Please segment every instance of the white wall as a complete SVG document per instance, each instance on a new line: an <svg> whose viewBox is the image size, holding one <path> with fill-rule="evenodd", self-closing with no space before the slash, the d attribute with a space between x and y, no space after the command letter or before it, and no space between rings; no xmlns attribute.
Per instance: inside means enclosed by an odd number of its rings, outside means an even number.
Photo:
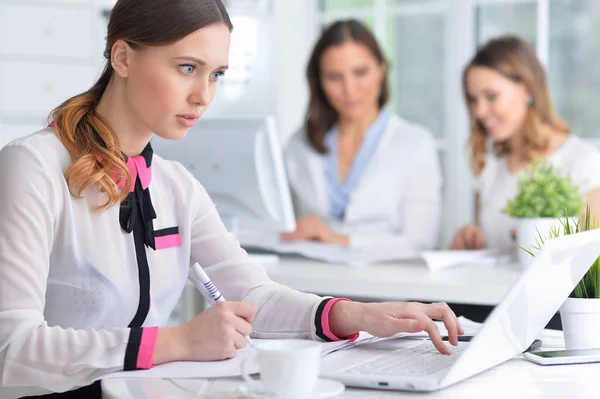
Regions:
<svg viewBox="0 0 600 399"><path fill-rule="evenodd" d="M243 116L256 116L275 115L277 124L277 128L283 143L302 125L308 98L308 86L305 75L307 61L318 32L318 0L272 0L268 8L257 11L249 8L252 2L250 1L234 3L229 9L234 25L230 54L230 69L221 83L214 101L206 113L206 117ZM258 24L258 30L254 29L253 24Z"/></svg>
<svg viewBox="0 0 600 399"><path fill-rule="evenodd" d="M105 31L98 29L104 24L101 9L112 3L107 0L101 2L89 0L1 0L0 5L0 147L10 140L43 127L47 117L53 108L72 95L87 90L94 81L99 69L99 61L102 53L101 44Z"/></svg>

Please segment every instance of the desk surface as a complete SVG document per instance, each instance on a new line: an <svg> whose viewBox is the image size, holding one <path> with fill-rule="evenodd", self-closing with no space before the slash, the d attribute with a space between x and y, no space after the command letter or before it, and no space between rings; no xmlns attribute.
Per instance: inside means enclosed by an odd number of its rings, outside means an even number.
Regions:
<svg viewBox="0 0 600 399"><path fill-rule="evenodd" d="M379 264L360 268L344 265L330 264L298 257L282 256L278 264L265 265L268 275L275 281L301 291L336 296L345 296L386 300L442 301L453 303L484 305L498 305L504 296L518 279L522 271L516 265L480 266L462 266L436 271L429 271L424 262L420 261Z"/></svg>
<svg viewBox="0 0 600 399"><path fill-rule="evenodd" d="M380 398L403 397L452 398L466 399L487 397L491 393L491 397L524 398L584 398L597 397L597 376L600 369L600 364L590 364L559 366L539 366L525 360L520 356L460 383L440 391L427 394L410 392L357 389L348 389L338 398ZM181 399L202 397L219 398L244 398L237 391L242 382L240 378L229 379L200 380L125 379L103 380L103 390L105 399L177 398ZM547 348L563 346L564 341L556 336L561 333L544 331L541 335L542 341L553 343Z"/></svg>

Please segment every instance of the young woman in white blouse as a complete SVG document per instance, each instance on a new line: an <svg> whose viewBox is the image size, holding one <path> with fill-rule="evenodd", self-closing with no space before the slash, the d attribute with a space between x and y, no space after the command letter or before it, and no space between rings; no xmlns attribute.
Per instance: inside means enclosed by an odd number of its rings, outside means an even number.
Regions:
<svg viewBox="0 0 600 399"><path fill-rule="evenodd" d="M593 214L600 215L600 151L571 132L568 126L557 114L552 104L543 68L531 47L523 40L517 37L508 36L491 40L480 48L464 72L464 90L472 122L470 142L471 152L471 166L476 179L476 223L461 227L457 232L451 246L454 249L473 249L489 247L503 254L515 253L516 249L514 242L515 220L502 212L508 200L517 195L517 174L528 169L530 161L534 159L545 159L560 171L570 176L585 196Z"/></svg>
<svg viewBox="0 0 600 399"><path fill-rule="evenodd" d="M321 242L359 248L395 249L409 254L433 247L437 242L440 218L441 185L442 181L435 143L431 134L423 127L406 121L384 109L389 97L387 62L375 38L366 26L355 20L334 22L325 30L316 44L308 65L307 74L311 95L304 129L292 138L286 150L286 163L298 221L296 232L282 235L285 240L316 240Z"/></svg>
<svg viewBox="0 0 600 399"><path fill-rule="evenodd" d="M177 360L205 361L229 358L245 345L247 334L260 338L305 338L335 340L365 330L381 337L403 331L427 330L440 352L449 353L432 319L443 319L450 333L450 342L456 345L461 328L453 312L444 304L392 303L365 304L301 293L272 282L261 266L250 261L235 239L227 233L203 187L181 165L153 155L149 142L153 134L170 139L182 139L212 101L219 77L227 70L231 22L220 0L118 0L110 16L105 55L108 61L102 76L89 91L69 99L52 112L50 127L8 144L0 152L0 395L3 399L45 394L49 397L99 397L101 376L115 371L139 369ZM178 299L194 262L198 262L230 301L211 307L184 325L163 328ZM62 395L50 393L75 390Z"/></svg>

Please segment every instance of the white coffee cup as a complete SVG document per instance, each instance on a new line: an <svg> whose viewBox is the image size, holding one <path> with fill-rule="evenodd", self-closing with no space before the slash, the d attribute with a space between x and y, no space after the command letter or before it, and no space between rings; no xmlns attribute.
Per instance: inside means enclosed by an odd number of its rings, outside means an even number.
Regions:
<svg viewBox="0 0 600 399"><path fill-rule="evenodd" d="M321 351L321 343L307 340L272 340L255 342L256 357L242 359L241 368L242 375L249 390L258 393L264 393L275 396L280 396L288 398L297 397L308 397L314 391L319 375ZM252 379L245 369L245 365L252 361L257 361L261 376L260 381Z"/></svg>

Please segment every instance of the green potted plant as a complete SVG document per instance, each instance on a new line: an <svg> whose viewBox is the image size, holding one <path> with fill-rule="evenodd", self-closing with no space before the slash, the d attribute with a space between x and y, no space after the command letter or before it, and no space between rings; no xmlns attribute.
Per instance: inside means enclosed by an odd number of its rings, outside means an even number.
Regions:
<svg viewBox="0 0 600 399"><path fill-rule="evenodd" d="M598 257L565 301L559 310L564 334L566 350L600 348L600 291L600 257ZM584 221L573 223L569 216L560 221L560 227L554 227L544 236L538 234L537 245L529 249L523 248L525 253L535 256L535 252L541 248L546 240L562 235L574 234L597 228L596 218L591 218L589 206L587 207Z"/></svg>
<svg viewBox="0 0 600 399"><path fill-rule="evenodd" d="M545 236L558 222L557 218L564 214L575 223L582 209L583 199L579 189L569 177L558 172L549 163L533 161L529 173L521 174L518 179L518 191L516 196L508 202L503 212L511 216L517 220L516 229L517 245L522 248L530 248L536 245L536 238L540 235ZM531 258L524 252L519 252L519 263L524 268L531 263Z"/></svg>

